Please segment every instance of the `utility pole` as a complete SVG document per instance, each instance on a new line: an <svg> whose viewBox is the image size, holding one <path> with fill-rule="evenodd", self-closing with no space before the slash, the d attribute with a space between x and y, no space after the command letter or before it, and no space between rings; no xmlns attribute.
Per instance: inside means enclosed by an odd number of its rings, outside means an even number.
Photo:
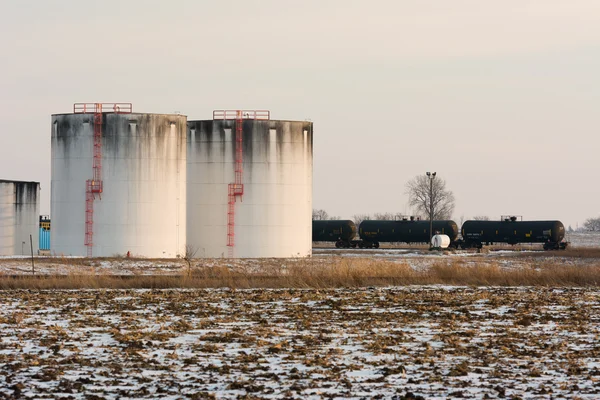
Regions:
<svg viewBox="0 0 600 400"><path fill-rule="evenodd" d="M434 214L433 191L433 181L436 175L436 172L430 173L431 172L426 172L426 174L430 182L429 195L429 209L430 231L430 235L429 246L431 250L432 245L431 240L432 242L433 234L433 220Z"/></svg>

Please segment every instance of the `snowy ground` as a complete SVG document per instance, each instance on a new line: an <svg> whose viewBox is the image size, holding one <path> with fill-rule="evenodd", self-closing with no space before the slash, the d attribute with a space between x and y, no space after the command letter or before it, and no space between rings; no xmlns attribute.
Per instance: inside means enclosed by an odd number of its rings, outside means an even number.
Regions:
<svg viewBox="0 0 600 400"><path fill-rule="evenodd" d="M600 232L571 232L566 234L566 240L570 242L573 246L577 248L590 247L600 247Z"/></svg>
<svg viewBox="0 0 600 400"><path fill-rule="evenodd" d="M204 398L214 395L218 398L254 397L267 398L412 398L410 394L427 398L463 397L468 398L600 398L600 291L593 289L424 287L321 290L175 290L3 291L0 310L0 398Z"/></svg>
<svg viewBox="0 0 600 400"><path fill-rule="evenodd" d="M405 264L419 270L441 263L462 263L466 265L478 265L494 263L504 268L519 268L548 263L563 263L567 265L600 265L600 244L595 241L600 239L600 235L583 234L573 240L572 245L567 251L544 252L539 244L511 246L507 245L498 245L484 248L480 253L475 250L462 250L438 252L431 252L424 246L371 249L335 249L331 243L329 247L317 247L313 249L313 257L308 259L301 258L279 259L197 259L192 261L192 268L200 267L223 266L247 272L265 271L271 268L284 268L296 263L308 263L317 267L338 261L342 258L359 261L389 261ZM187 272L188 265L183 259L151 259L99 258L89 259L81 257L39 257L34 257L36 274L144 275L180 275ZM33 269L30 256L14 256L12 257L0 257L0 275L30 275ZM582 252L588 253L582 258Z"/></svg>
<svg viewBox="0 0 600 400"><path fill-rule="evenodd" d="M0 291L0 398L205 398L213 396L220 398L438 398L600 398L600 289L409 286L405 287L321 290L158 290ZM536 268L546 265L600 265L600 252L583 245L581 249L547 253L535 248L502 247L491 251L430 252L424 249L315 249L311 259L194 259L193 267L224 267L245 271L281 270L296 263L318 267L338 262L370 263L379 260L407 265L416 269L437 265L495 265L505 268ZM36 274L178 275L188 271L185 260L97 259L53 257L36 259ZM0 259L0 275L31 274L31 259L12 257Z"/></svg>

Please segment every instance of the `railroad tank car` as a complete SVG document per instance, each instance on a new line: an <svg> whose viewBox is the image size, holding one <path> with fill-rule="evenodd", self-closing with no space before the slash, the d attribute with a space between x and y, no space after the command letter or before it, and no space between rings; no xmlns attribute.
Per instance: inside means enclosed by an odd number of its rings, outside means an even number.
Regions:
<svg viewBox="0 0 600 400"><path fill-rule="evenodd" d="M365 247L379 247L379 242L429 243L430 239L430 222L423 220L414 220L368 220L362 221L359 227L359 234L364 243ZM447 235L453 243L457 239L459 232L457 224L451 220L433 220L433 232Z"/></svg>
<svg viewBox="0 0 600 400"><path fill-rule="evenodd" d="M565 229L563 223L557 220L539 221L518 221L514 217L496 221L469 220L464 222L462 226L461 232L463 239L462 248L474 247L481 248L485 242L486 244L499 243L506 243L512 245L522 243L543 243L543 249L548 250L562 249L566 248L566 243L562 242L565 236Z"/></svg>
<svg viewBox="0 0 600 400"><path fill-rule="evenodd" d="M350 220L312 220L312 242L335 242L336 248L347 248L351 247L352 241L356 234L356 226L354 222Z"/></svg>

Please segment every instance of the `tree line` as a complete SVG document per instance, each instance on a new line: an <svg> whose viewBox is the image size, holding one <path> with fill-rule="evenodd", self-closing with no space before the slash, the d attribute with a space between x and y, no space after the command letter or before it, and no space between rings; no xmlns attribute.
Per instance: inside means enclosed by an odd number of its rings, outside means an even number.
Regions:
<svg viewBox="0 0 600 400"><path fill-rule="evenodd" d="M383 212L385 213L362 214L354 214L350 219L354 222L356 226L359 226L362 221L367 220L395 220L410 219L411 217L422 220L427 220L426 218L420 215L412 216L414 215L407 215L397 212ZM339 220L342 218L338 216L329 216L326 210L318 209L313 209L313 220ZM491 219L487 216L473 216L471 220L483 220L487 221ZM444 217L443 219L451 219L451 217Z"/></svg>
<svg viewBox="0 0 600 400"><path fill-rule="evenodd" d="M583 226L585 230L590 231L600 231L600 217L596 218L589 218L585 221Z"/></svg>
<svg viewBox="0 0 600 400"><path fill-rule="evenodd" d="M447 189L445 180L434 174L436 173L425 175L419 175L408 181L405 186L409 200L409 204L414 212L413 216L417 219L429 220L431 216L433 220L445 220L452 219L452 214L455 207L455 199L452 191ZM363 220L400 220L411 217L398 212L383 212L385 213L363 214L354 214L351 219L358 226ZM588 231L600 232L600 217L596 218L588 218L583 225L583 230ZM330 216L325 210L319 209L313 209L313 220L339 220L340 216ZM491 220L488 216L479 215L471 218L475 220ZM573 233L573 229L569 226L568 231ZM464 219L461 216L461 225Z"/></svg>
<svg viewBox="0 0 600 400"><path fill-rule="evenodd" d="M451 219L455 206L455 201L453 193L446 188L446 183L442 178L437 177L434 172L433 176L429 175L419 175L407 182L406 187L406 192L409 198L409 204L412 208L414 212L414 217L418 219L429 220L431 216L435 220L442 220ZM395 212L384 212L386 213L364 214L356 214L351 218L357 226L364 220L399 220L409 217L401 213ZM331 217L325 210L319 209L313 209L313 220L328 220L341 219L338 217Z"/></svg>

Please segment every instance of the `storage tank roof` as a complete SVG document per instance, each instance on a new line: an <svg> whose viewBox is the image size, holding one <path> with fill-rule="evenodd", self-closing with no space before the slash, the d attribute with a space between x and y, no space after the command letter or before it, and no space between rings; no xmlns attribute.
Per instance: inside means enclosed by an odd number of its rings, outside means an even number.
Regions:
<svg viewBox="0 0 600 400"><path fill-rule="evenodd" d="M33 181L28 181L10 180L0 179L0 183L34 183L38 184L41 182Z"/></svg>
<svg viewBox="0 0 600 400"><path fill-rule="evenodd" d="M313 121L307 120L292 120L270 119L259 119L245 118L244 121L268 122L294 122L313 123ZM227 119L188 119L188 122L201 122L222 121L235 121L235 118L229 118Z"/></svg>
<svg viewBox="0 0 600 400"><path fill-rule="evenodd" d="M105 111L107 112L102 112L102 114L108 114L131 115L157 115L161 116L178 117L183 117L187 118L187 115L183 114L178 114L166 113L168 114L160 113L146 113L142 112L122 113L117 113L110 111ZM61 113L51 114L53 116L74 115L77 115L94 114L94 112L80 113L74 113L70 112L72 113Z"/></svg>

